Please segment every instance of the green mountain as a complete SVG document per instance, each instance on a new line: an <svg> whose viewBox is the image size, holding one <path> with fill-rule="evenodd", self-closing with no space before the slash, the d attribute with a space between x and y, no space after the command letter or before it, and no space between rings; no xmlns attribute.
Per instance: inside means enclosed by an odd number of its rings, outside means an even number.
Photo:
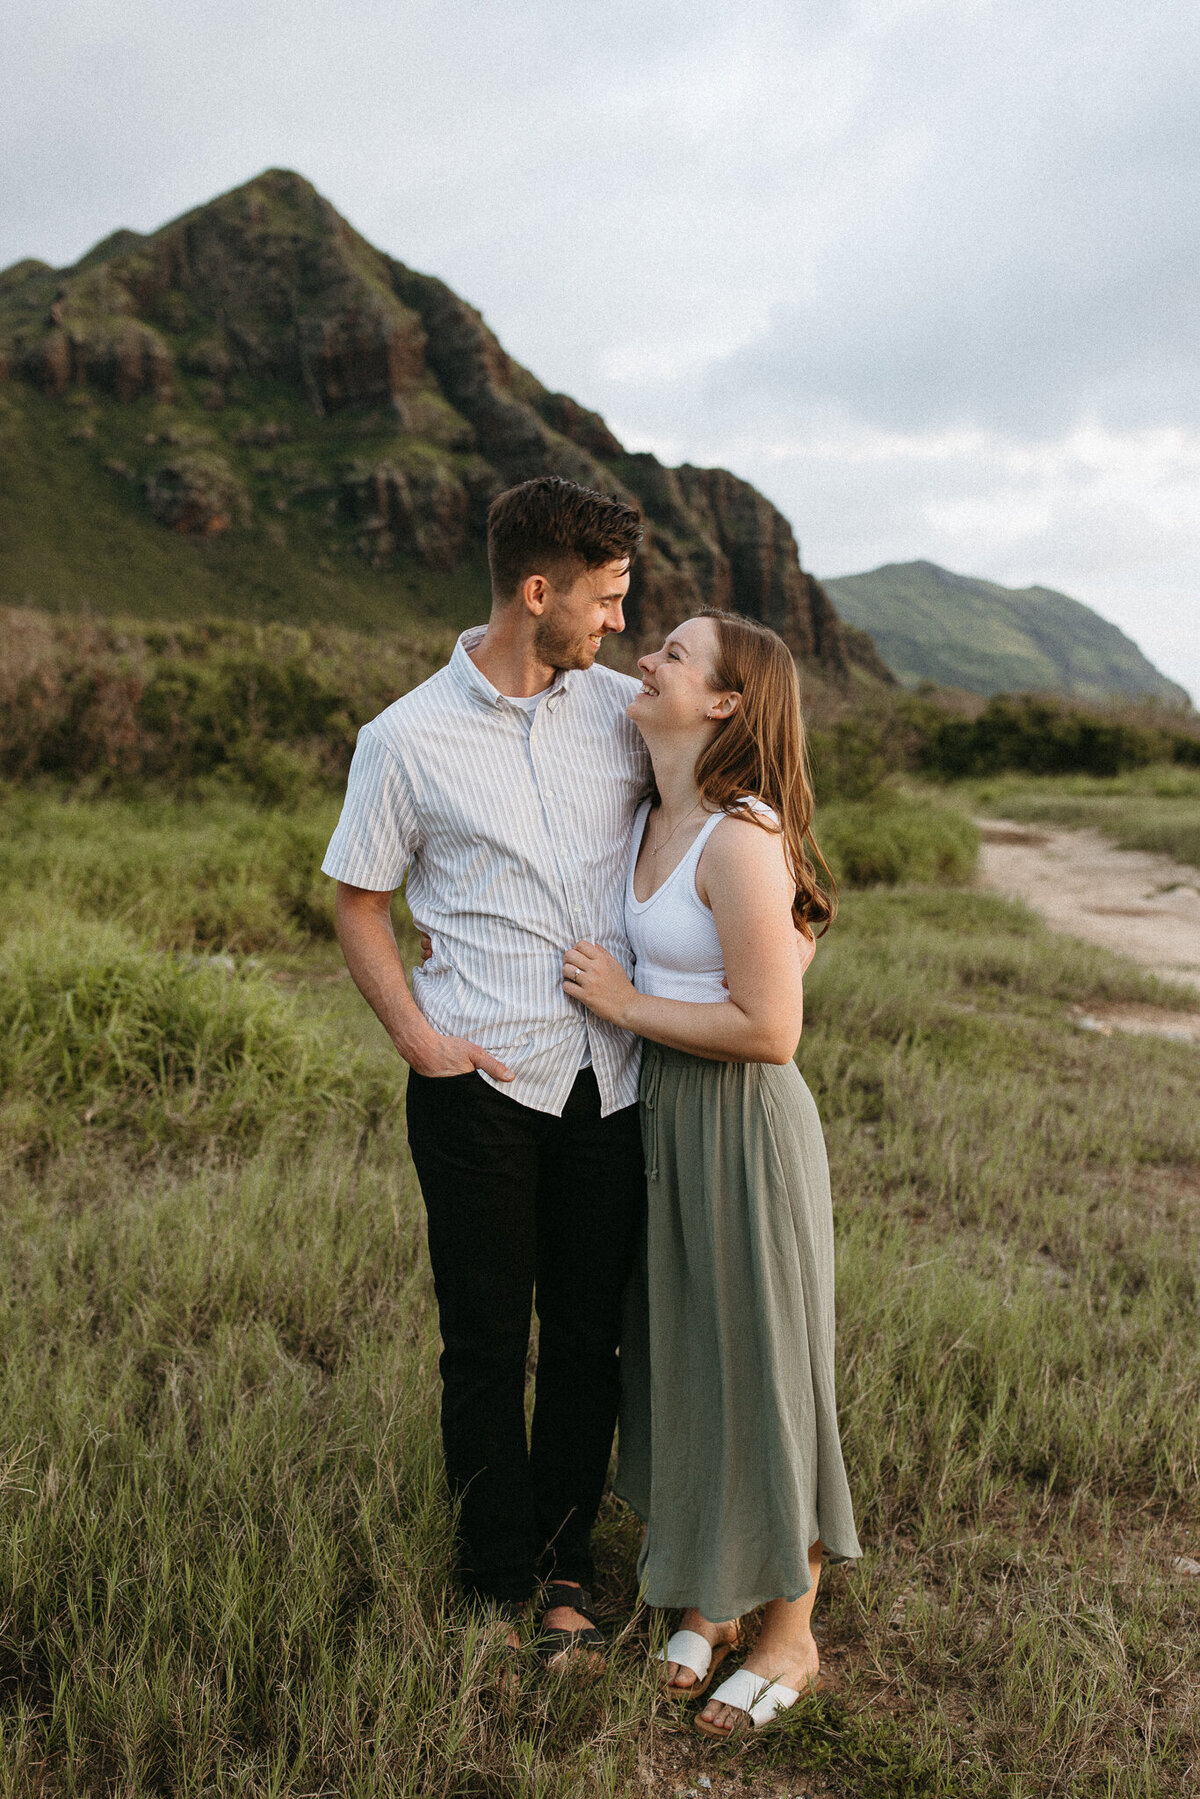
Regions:
<svg viewBox="0 0 1200 1799"><path fill-rule="evenodd" d="M1058 692L1093 700L1152 697L1175 707L1191 704L1184 689L1160 673L1125 634L1082 603L1041 585L1017 591L985 580L955 574L927 561L915 561L822 582L846 621L870 634L885 662L902 683L912 687L925 680L984 694L1027 691Z"/></svg>
<svg viewBox="0 0 1200 1799"><path fill-rule="evenodd" d="M723 470L663 467L653 455L628 453L597 414L545 387L507 355L478 313L443 284L374 249L300 175L275 169L146 236L119 230L67 270L25 260L0 275L0 603L175 619L211 614L366 627L431 619L458 625L487 615L484 524L489 501L508 484L551 472L639 501L649 528L631 594L629 648L705 604L726 605L773 624L803 660L834 677L891 680L868 641L845 629L821 587L803 570L788 521L748 483Z"/></svg>

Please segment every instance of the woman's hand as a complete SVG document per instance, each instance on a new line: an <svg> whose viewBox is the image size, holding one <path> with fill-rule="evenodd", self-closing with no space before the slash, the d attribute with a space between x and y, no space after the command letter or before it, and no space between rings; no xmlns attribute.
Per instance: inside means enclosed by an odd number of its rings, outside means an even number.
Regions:
<svg viewBox="0 0 1200 1799"><path fill-rule="evenodd" d="M600 1017L628 1028L628 1012L637 992L621 965L605 949L581 940L567 952L564 961L563 991L570 997L579 1001Z"/></svg>

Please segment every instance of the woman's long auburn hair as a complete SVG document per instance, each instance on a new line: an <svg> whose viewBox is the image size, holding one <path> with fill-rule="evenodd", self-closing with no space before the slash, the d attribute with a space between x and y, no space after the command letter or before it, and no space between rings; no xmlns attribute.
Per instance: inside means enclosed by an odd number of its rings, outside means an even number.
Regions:
<svg viewBox="0 0 1200 1799"><path fill-rule="evenodd" d="M770 832L781 830L788 869L796 885L792 916L808 936L824 933L837 911L837 884L811 832L814 803L795 661L783 640L769 627L735 613L710 608L697 615L714 621L718 645L711 681L714 691L735 691L741 696L738 708L718 726L716 734L697 760L695 776L705 807L738 816ZM758 797L774 810L778 824L742 805L748 796ZM826 887L819 883L814 858L826 876Z"/></svg>

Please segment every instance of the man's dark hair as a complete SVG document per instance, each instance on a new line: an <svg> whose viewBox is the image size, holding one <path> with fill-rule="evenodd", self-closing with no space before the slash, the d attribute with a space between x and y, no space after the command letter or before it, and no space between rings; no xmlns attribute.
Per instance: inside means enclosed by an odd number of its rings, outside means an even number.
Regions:
<svg viewBox="0 0 1200 1799"><path fill-rule="evenodd" d="M512 598L528 576L542 573L559 589L574 580L579 573L614 560L634 557L642 538L641 514L635 507L557 476L542 476L507 490L492 502L488 515L488 556L493 592L500 599Z"/></svg>

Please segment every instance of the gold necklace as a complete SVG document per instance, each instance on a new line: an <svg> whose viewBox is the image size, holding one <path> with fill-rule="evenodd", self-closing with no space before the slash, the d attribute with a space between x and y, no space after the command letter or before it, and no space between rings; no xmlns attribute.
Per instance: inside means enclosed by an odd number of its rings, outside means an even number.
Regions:
<svg viewBox="0 0 1200 1799"><path fill-rule="evenodd" d="M671 831L663 843L657 842L658 832L658 823L661 816L661 808L655 819L655 835L656 841L652 846L652 856L655 860L662 849L669 845L673 838L696 810L702 810L702 802L696 802Z"/></svg>

